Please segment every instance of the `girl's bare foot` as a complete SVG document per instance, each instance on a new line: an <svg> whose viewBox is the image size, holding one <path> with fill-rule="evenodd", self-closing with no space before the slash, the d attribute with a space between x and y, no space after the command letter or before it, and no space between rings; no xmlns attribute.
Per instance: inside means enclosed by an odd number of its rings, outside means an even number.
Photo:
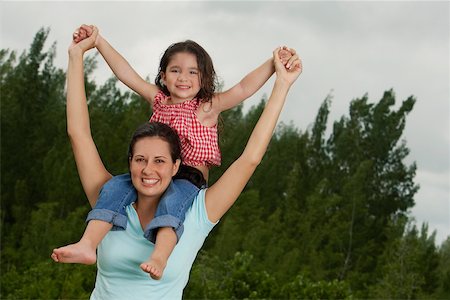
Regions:
<svg viewBox="0 0 450 300"><path fill-rule="evenodd" d="M140 266L143 271L149 273L150 277L156 280L162 279L161 278L167 262L157 259L153 258L149 258L151 259L141 264Z"/></svg>
<svg viewBox="0 0 450 300"><path fill-rule="evenodd" d="M62 247L54 249L51 257L55 262L66 263L77 263L90 265L96 263L96 251L86 243L77 242L79 243L72 244Z"/></svg>

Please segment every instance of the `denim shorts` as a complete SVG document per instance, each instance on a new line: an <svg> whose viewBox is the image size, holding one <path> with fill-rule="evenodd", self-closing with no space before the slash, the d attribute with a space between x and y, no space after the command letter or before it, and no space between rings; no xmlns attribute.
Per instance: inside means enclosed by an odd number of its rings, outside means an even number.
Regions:
<svg viewBox="0 0 450 300"><path fill-rule="evenodd" d="M181 236L184 229L183 224L186 212L190 207L195 197L198 193L200 189L189 181L184 179L176 179L171 181L167 189L160 199L154 218L146 228L143 235L150 241L154 243L156 239L156 235L158 228L165 227L172 227L177 235L177 241ZM127 225L126 207L137 200L137 194L131 180L130 173L114 176L109 181L105 183L100 192L100 194L95 206L88 214L86 221L94 220L101 220L113 224L112 230L124 230Z"/></svg>

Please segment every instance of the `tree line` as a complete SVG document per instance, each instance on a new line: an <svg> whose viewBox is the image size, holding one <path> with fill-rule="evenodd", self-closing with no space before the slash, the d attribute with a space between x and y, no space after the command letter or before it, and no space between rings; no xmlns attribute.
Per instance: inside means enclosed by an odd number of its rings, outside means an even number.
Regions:
<svg viewBox="0 0 450 300"><path fill-rule="evenodd" d="M404 299L422 298L441 299L450 297L450 238L436 246L435 232L429 233L427 224L417 225L408 212L414 205L414 197L419 187L414 181L416 164L406 165L404 161L409 152L406 142L401 139L407 116L413 110L416 99L412 96L402 101L397 109L394 90L387 90L377 103L370 102L366 94L349 102L349 114L334 122L331 133L327 135L327 123L331 105L330 96L323 101L311 127L303 131L290 124L281 123L277 129L265 157L233 208L222 219L208 238L195 263L184 295L185 299L319 299L383 298ZM96 266L55 264L49 258L52 248L76 241L82 234L89 205L81 187L66 131L65 108L65 71L54 66L55 44L44 50L50 28L40 28L29 48L21 53L7 49L0 50L1 112L1 299L70 299L88 298L94 286ZM93 137L107 169L116 174L127 172L127 146L132 133L138 125L148 120L151 112L147 103L134 93L120 90L114 77L99 85L92 77L96 64L96 55L85 58L86 85ZM223 157L222 166L211 170L210 183L214 182L241 152L265 104L264 98L244 114L242 105L222 114L220 142Z"/></svg>

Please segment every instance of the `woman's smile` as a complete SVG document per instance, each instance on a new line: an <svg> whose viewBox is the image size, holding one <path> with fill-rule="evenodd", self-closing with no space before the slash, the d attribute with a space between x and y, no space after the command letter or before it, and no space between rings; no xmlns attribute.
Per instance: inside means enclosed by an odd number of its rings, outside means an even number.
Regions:
<svg viewBox="0 0 450 300"><path fill-rule="evenodd" d="M139 196L150 197L160 197L171 182L172 178L176 173L178 171L179 161L173 162L171 157L170 148L168 142L158 137L146 137L137 141L134 147L134 153L130 163L130 171L133 184L137 191Z"/></svg>

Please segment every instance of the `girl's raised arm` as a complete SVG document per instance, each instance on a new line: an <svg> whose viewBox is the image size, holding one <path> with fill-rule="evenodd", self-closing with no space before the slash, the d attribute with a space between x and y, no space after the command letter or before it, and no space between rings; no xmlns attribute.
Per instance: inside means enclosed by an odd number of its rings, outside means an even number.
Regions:
<svg viewBox="0 0 450 300"><path fill-rule="evenodd" d="M228 90L217 94L213 101L215 100L218 104L213 104L213 107L217 107L218 113L233 108L251 96L263 86L275 71L273 59L269 59L245 76L241 81ZM291 67L294 61L299 60L294 49L286 47L282 47L278 53L281 62L288 69Z"/></svg>
<svg viewBox="0 0 450 300"><path fill-rule="evenodd" d="M205 202L209 220L216 223L228 210L233 205L264 156L281 112L288 92L290 87L300 74L302 69L299 57L292 64L292 69L287 70L280 60L279 55L280 47L273 52L273 57L277 76L275 82L271 95L257 123L241 156L229 167L216 183L211 186L206 192Z"/></svg>
<svg viewBox="0 0 450 300"><path fill-rule="evenodd" d="M104 183L112 177L105 167L101 159L91 134L88 108L86 99L84 77L83 56L85 52L94 46L95 39L97 35L97 31L94 27L93 35L78 43L72 42L69 48L69 61L67 75L67 102L66 106L67 112L67 130L71 143L77 167L83 188L91 206L94 206L100 190Z"/></svg>
<svg viewBox="0 0 450 300"><path fill-rule="evenodd" d="M109 42L98 33L95 42L95 46L118 79L132 90L142 97L152 105L154 97L160 89L154 84L150 83L145 80L137 73L123 56L108 43ZM88 36L90 36L94 27L93 25L82 25L79 30L85 30Z"/></svg>

